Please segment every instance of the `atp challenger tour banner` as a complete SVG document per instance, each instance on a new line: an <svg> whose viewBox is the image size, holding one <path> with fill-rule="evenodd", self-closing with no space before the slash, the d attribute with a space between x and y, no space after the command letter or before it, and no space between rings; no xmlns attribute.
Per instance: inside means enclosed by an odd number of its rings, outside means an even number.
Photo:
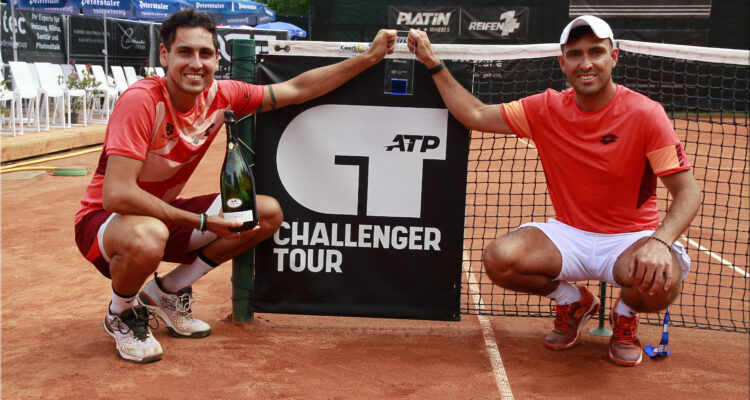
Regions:
<svg viewBox="0 0 750 400"><path fill-rule="evenodd" d="M425 68L418 62L414 69L413 95L384 95L385 62L381 62L329 94L304 104L258 114L256 122L256 192L277 197L284 211L284 221L275 235L257 248L255 254L255 279L251 303L256 311L264 312L451 320L458 320L469 131L449 114ZM266 55L259 64L257 82L264 85L287 80L307 70L340 61L336 58ZM470 85L470 69L459 62L448 66L463 85Z"/></svg>

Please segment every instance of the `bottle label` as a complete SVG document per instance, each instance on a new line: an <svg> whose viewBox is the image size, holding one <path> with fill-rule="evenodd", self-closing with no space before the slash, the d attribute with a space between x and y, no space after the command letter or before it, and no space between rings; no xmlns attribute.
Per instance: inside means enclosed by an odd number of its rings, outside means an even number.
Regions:
<svg viewBox="0 0 750 400"><path fill-rule="evenodd" d="M231 198L226 201L226 203L227 207L232 208L237 208L241 206L242 204L242 200L238 198Z"/></svg>
<svg viewBox="0 0 750 400"><path fill-rule="evenodd" d="M223 218L227 220L235 221L237 220L245 222L246 221L253 221L253 210L249 210L245 211L226 213L223 214Z"/></svg>

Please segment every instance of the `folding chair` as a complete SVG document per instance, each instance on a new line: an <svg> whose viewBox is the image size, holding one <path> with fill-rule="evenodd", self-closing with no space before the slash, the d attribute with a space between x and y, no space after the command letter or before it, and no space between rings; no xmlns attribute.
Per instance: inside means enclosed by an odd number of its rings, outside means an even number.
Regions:
<svg viewBox="0 0 750 400"><path fill-rule="evenodd" d="M21 135L23 131L23 123L27 120L30 128L32 125L32 121L35 123L36 131L40 133L39 108L39 94L28 66L26 62L19 62L11 61L9 64L11 71L15 97L16 97L16 117L21 123ZM24 118L23 107L24 100L27 100L27 116Z"/></svg>

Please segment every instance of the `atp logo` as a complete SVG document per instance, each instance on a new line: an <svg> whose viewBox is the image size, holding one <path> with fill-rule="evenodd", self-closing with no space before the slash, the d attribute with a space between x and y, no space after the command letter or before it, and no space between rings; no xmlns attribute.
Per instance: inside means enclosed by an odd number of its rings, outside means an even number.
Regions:
<svg viewBox="0 0 750 400"><path fill-rule="evenodd" d="M303 111L292 120L282 134L277 151L276 160L279 176L285 189L300 205L317 212L328 214L419 218L421 213L423 171L426 160L445 160L448 114L446 109L409 108L374 106L333 105L322 105Z"/></svg>

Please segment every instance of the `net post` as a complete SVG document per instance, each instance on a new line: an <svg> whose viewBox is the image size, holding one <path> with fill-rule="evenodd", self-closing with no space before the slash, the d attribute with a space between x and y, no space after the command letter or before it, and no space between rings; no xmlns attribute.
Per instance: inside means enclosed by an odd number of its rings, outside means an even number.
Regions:
<svg viewBox="0 0 750 400"><path fill-rule="evenodd" d="M603 336L608 337L612 335L612 331L604 327L605 314L606 296L606 282L600 282L600 300L599 319L599 323L597 327L590 330L589 333L599 336Z"/></svg>
<svg viewBox="0 0 750 400"><path fill-rule="evenodd" d="M236 257L232 261L232 321L239 323L250 323L253 318L253 311L250 302L254 280L254 249L250 250ZM232 79L251 83L255 82L255 40L237 39L233 42L232 50L231 75ZM254 118L250 117L238 126L238 134L240 139L254 151ZM254 164L254 154L243 147L242 150L251 168Z"/></svg>

